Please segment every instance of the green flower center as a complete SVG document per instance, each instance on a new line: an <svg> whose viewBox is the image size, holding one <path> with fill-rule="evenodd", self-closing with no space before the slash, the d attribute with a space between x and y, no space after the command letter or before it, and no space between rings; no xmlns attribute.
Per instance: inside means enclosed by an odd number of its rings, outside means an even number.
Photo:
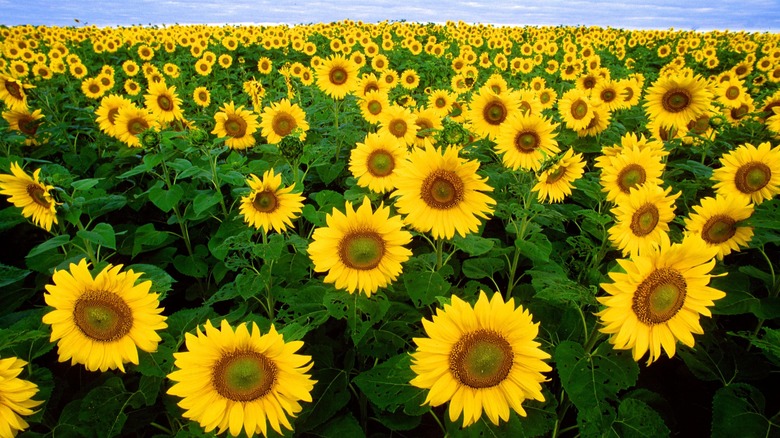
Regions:
<svg viewBox="0 0 780 438"><path fill-rule="evenodd" d="M344 68L340 67L335 67L330 70L329 75L329 79L332 84L337 85L342 85L347 82L348 78L348 73Z"/></svg>
<svg viewBox="0 0 780 438"><path fill-rule="evenodd" d="M380 235L374 231L358 231L347 235L341 240L340 244L339 253L341 261L349 268L360 270L370 270L376 268L382 260L386 250L384 241Z"/></svg>
<svg viewBox="0 0 780 438"><path fill-rule="evenodd" d="M525 131L517 133L514 143L517 150L523 153L530 153L535 151L539 146L540 141L539 137L537 133L533 131Z"/></svg>
<svg viewBox="0 0 780 438"><path fill-rule="evenodd" d="M366 163L368 171L374 176L379 177L385 177L391 174L394 170L395 164L392 154L385 150L376 150L371 152Z"/></svg>
<svg viewBox="0 0 780 438"><path fill-rule="evenodd" d="M735 100L739 97L741 93L739 88L735 86L729 86L725 92L725 97L731 100Z"/></svg>
<svg viewBox="0 0 780 438"><path fill-rule="evenodd" d="M223 397L236 402L249 402L261 398L267 394L277 381L277 365L263 354L252 351L236 351L223 356L214 367L212 377L212 383L217 392Z"/></svg>
<svg viewBox="0 0 780 438"><path fill-rule="evenodd" d="M687 284L684 277L675 269L666 267L654 270L637 288L634 294L632 308L639 321L648 325L664 323L673 317L683 306L686 298Z"/></svg>
<svg viewBox="0 0 780 438"><path fill-rule="evenodd" d="M464 187L462 179L454 172L441 169L437 169L427 176L421 187L421 199L429 206L436 209L444 210L452 208L457 205L463 200L464 192Z"/></svg>
<svg viewBox="0 0 780 438"><path fill-rule="evenodd" d="M456 380L465 385L476 389L496 386L506 379L510 372L514 361L514 355L510 344L502 335L492 330L481 329L476 331L464 334L451 350L449 357L450 370Z"/></svg>
<svg viewBox="0 0 780 438"><path fill-rule="evenodd" d="M407 124L405 120L399 119L394 119L389 125L389 129L390 133L396 137L400 138L404 137L407 131Z"/></svg>
<svg viewBox="0 0 780 438"><path fill-rule="evenodd" d="M278 200L274 192L269 190L265 190L256 194L253 201L253 205L256 211L263 213L271 213L278 208Z"/></svg>
<svg viewBox="0 0 780 438"><path fill-rule="evenodd" d="M501 100L493 100L486 105L483 110L483 117L486 122L493 125L499 125L506 119L507 115L507 108Z"/></svg>
<svg viewBox="0 0 780 438"><path fill-rule="evenodd" d="M720 244L729 240L735 235L737 230L735 226L736 222L731 216L720 214L722 215L716 215L707 220L707 221L702 228L701 236L703 240L710 244Z"/></svg>
<svg viewBox="0 0 780 438"><path fill-rule="evenodd" d="M579 120L585 118L588 113L589 108L587 102L579 99L572 103L571 108L571 114L574 119Z"/></svg>
<svg viewBox="0 0 780 438"><path fill-rule="evenodd" d="M73 317L75 324L84 335L96 341L103 342L110 342L120 339L129 333L133 325L133 316L132 311L125 301L114 293L103 291L87 291L74 304Z"/></svg>
<svg viewBox="0 0 780 438"><path fill-rule="evenodd" d="M297 126L296 120L290 115L286 113L278 113L274 118L272 123L274 132L279 136L283 137L291 133Z"/></svg>
<svg viewBox="0 0 780 438"><path fill-rule="evenodd" d="M382 109L382 105L379 101L373 100L368 103L366 107L369 113L373 115L377 115L381 113L383 108Z"/></svg>
<svg viewBox="0 0 780 438"><path fill-rule="evenodd" d="M172 100L169 96L165 95L160 95L157 99L157 103L160 108L164 111L172 111L174 106Z"/></svg>
<svg viewBox="0 0 780 438"><path fill-rule="evenodd" d="M646 180L646 172L643 166L636 164L630 164L622 169L618 175L617 180L618 187L623 193L628 194L630 193L630 189L644 183Z"/></svg>
<svg viewBox="0 0 780 438"><path fill-rule="evenodd" d="M662 107L668 112L675 113L683 111L689 106L691 99L691 95L686 89L672 89L665 93L662 98Z"/></svg>
<svg viewBox="0 0 780 438"><path fill-rule="evenodd" d="M245 120L239 116L235 115L229 115L227 120L224 123L224 128L228 136L236 138L240 138L245 136L247 127L247 124Z"/></svg>
<svg viewBox="0 0 780 438"><path fill-rule="evenodd" d="M642 237L651 233L655 228L659 221L659 212L657 207L651 203L647 203L638 209L632 216L630 228L635 236Z"/></svg>
<svg viewBox="0 0 780 438"><path fill-rule="evenodd" d="M606 89L601 92L600 97L603 102L608 103L612 102L616 97L616 93L612 90L610 89Z"/></svg>
<svg viewBox="0 0 780 438"><path fill-rule="evenodd" d="M772 171L765 163L753 161L741 166L738 169L735 176L735 184L738 190L746 194L751 194L765 187L770 182L772 175Z"/></svg>

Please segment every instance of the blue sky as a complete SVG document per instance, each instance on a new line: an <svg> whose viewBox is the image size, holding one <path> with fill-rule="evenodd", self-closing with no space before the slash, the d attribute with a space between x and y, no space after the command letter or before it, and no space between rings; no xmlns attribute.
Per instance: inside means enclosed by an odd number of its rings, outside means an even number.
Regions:
<svg viewBox="0 0 780 438"><path fill-rule="evenodd" d="M319 1L315 0L288 1L278 0L191 0L84 0L78 1L22 0L0 0L0 24L9 25L27 24L69 26L79 24L74 21L102 26L145 24L216 24L283 23L294 24L337 21L347 19L377 22L385 19L440 23L448 20L501 25L592 25L631 29L738 30L780 32L780 0L724 0L696 1L666 0L639 0L630 3L607 0L529 0L458 1L378 0L369 2L362 0Z"/></svg>

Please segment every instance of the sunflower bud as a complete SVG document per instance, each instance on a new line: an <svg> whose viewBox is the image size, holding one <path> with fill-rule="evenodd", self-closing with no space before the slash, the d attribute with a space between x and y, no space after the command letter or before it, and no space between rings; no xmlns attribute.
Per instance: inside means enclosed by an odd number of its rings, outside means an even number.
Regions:
<svg viewBox="0 0 780 438"><path fill-rule="evenodd" d="M290 134L282 138L282 139L278 145L280 152L288 161L295 162L300 158L303 152L304 144L299 133L297 133L298 129Z"/></svg>
<svg viewBox="0 0 780 438"><path fill-rule="evenodd" d="M147 149L152 149L158 147L161 141L161 136L159 131L152 129L147 129L139 134L139 139L142 146Z"/></svg>
<svg viewBox="0 0 780 438"><path fill-rule="evenodd" d="M209 136L207 132L201 129L197 128L189 131L189 139L190 143L194 146L204 146L209 139Z"/></svg>
<svg viewBox="0 0 780 438"><path fill-rule="evenodd" d="M460 124L448 118L445 118L442 129L436 133L436 137L437 143L442 144L449 145L453 144L458 145L469 143L469 132Z"/></svg>

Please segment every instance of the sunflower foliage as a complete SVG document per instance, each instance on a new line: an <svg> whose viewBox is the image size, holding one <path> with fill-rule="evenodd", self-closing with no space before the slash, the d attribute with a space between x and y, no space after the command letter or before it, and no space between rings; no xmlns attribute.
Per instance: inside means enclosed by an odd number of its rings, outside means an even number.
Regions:
<svg viewBox="0 0 780 438"><path fill-rule="evenodd" d="M0 234L0 436L175 437L238 436L643 436L775 436L780 430L777 372L780 365L780 145L780 47L777 34L567 27L500 27L462 23L346 22L290 26L0 27Z"/></svg>

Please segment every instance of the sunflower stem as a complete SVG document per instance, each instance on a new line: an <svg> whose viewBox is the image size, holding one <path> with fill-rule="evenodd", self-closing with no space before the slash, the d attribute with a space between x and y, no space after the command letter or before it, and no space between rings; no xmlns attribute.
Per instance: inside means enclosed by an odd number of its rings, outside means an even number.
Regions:
<svg viewBox="0 0 780 438"><path fill-rule="evenodd" d="M220 194L219 199L220 204L224 217L227 218L228 216L228 212L224 198L221 192L221 182L217 170L217 163L219 154L218 153L213 156L214 157L210 156L209 161L211 169L212 175L212 183L216 191L216 192ZM210 151L201 149L206 155L210 155Z"/></svg>
<svg viewBox="0 0 780 438"><path fill-rule="evenodd" d="M442 422L433 410L434 409L429 409L428 413L429 412L439 426L442 431L444 437L445 436L447 435L446 430L446 428Z"/></svg>
<svg viewBox="0 0 780 438"><path fill-rule="evenodd" d="M436 239L435 243L436 259L436 270L437 272L442 268L443 264L443 248L444 240L442 239Z"/></svg>
<svg viewBox="0 0 780 438"><path fill-rule="evenodd" d="M172 209L180 227L182 238L184 240L185 246L190 256L194 255L190 239L188 227L187 227L179 209L178 204L174 204ZM169 172L165 158L161 161L163 173L162 172L163 181L169 191L173 188L173 184L170 179Z"/></svg>

